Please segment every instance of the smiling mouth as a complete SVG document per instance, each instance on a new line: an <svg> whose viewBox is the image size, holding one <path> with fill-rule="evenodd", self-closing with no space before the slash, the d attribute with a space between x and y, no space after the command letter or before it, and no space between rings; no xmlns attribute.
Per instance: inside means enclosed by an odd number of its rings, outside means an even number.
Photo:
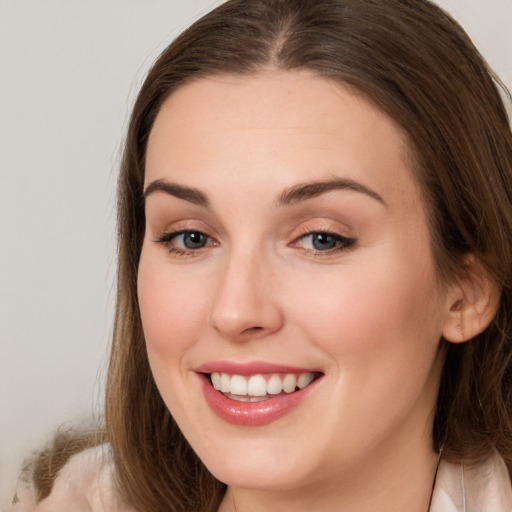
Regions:
<svg viewBox="0 0 512 512"><path fill-rule="evenodd" d="M217 372L213 372L207 375L213 387L228 399L241 402L258 402L279 396L291 394L307 387L314 381L319 378L322 374L318 372L304 372L299 374L289 373L256 374L250 376Z"/></svg>

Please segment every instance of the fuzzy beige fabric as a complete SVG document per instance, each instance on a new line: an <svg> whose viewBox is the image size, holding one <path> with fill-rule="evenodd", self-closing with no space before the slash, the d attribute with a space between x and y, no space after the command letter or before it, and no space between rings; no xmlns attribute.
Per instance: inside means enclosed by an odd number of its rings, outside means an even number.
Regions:
<svg viewBox="0 0 512 512"><path fill-rule="evenodd" d="M37 504L33 487L30 483L20 482L16 493L11 512L136 512L133 508L123 503L115 485L113 466L109 452L108 445L101 445L81 452L73 456L61 470L54 483L52 491L49 496Z"/></svg>

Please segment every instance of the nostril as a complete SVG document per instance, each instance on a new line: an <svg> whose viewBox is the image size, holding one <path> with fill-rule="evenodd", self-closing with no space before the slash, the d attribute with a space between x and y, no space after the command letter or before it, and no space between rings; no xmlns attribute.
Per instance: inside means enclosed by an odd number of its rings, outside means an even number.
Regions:
<svg viewBox="0 0 512 512"><path fill-rule="evenodd" d="M260 326L256 326L245 329L242 333L243 334L249 334L258 332L263 330L264 328Z"/></svg>

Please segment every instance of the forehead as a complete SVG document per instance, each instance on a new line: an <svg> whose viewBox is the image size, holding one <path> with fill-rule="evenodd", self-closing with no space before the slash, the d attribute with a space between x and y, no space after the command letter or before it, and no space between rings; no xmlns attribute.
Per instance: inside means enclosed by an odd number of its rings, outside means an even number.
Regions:
<svg viewBox="0 0 512 512"><path fill-rule="evenodd" d="M149 137L146 164L146 183L156 179L168 178L186 185L207 185L213 181L231 186L246 184L246 192L257 188L268 189L270 182L277 187L288 187L300 182L337 177L355 179L377 190L381 196L416 196L418 192L407 164L406 137L397 123L361 95L336 82L315 76L307 71L282 72L276 71L241 77L210 77L201 79L181 87L162 106ZM417 197L410 204L417 204Z"/></svg>

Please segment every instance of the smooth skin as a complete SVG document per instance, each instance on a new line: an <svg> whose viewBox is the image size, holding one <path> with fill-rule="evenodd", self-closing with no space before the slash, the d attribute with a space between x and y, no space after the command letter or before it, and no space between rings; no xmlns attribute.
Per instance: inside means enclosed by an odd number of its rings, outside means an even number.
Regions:
<svg viewBox="0 0 512 512"><path fill-rule="evenodd" d="M427 512L438 457L432 446L432 421L444 356L442 337L457 343L484 329L492 314L490 300L479 300L480 287L472 287L473 301L465 301L464 281L444 285L436 276L424 203L404 155L408 143L401 129L389 117L352 90L307 72L264 71L249 77L209 77L187 84L172 95L162 107L149 138L146 167L146 229L138 276L139 301L150 363L159 391L190 444L212 473L229 487L220 511L260 511ZM219 360L239 362L261 361L321 371L322 377L300 405L269 425L251 427L228 424L208 408L196 369L206 363ZM326 182L314 191L306 184ZM307 193L293 193L301 186Z"/></svg>

